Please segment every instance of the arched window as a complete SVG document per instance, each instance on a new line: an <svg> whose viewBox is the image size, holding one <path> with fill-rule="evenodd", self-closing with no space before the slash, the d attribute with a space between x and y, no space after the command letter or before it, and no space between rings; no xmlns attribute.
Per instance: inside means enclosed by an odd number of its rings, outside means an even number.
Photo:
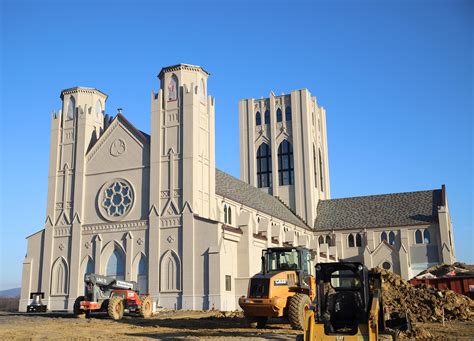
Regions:
<svg viewBox="0 0 474 341"><path fill-rule="evenodd" d="M206 101L206 93L205 84L203 79L201 79L200 84L199 92L201 101L205 103Z"/></svg>
<svg viewBox="0 0 474 341"><path fill-rule="evenodd" d="M67 118L68 120L72 120L74 118L75 108L76 107L75 102L75 98L72 96L70 96L68 103L67 114Z"/></svg>
<svg viewBox="0 0 474 341"><path fill-rule="evenodd" d="M293 154L292 145L286 140L285 140L280 143L278 150L278 161L279 183L280 186L288 185L292 185L294 182Z"/></svg>
<svg viewBox="0 0 474 341"><path fill-rule="evenodd" d="M328 235L327 234L325 242L330 246L331 246L331 237Z"/></svg>
<svg viewBox="0 0 474 341"><path fill-rule="evenodd" d="M291 121L292 119L291 107L289 106L287 106L285 110L285 120L287 121Z"/></svg>
<svg viewBox="0 0 474 341"><path fill-rule="evenodd" d="M96 117L99 118L101 113L102 113L102 106L100 100L97 100L96 102L95 109Z"/></svg>
<svg viewBox="0 0 474 341"><path fill-rule="evenodd" d="M270 124L270 111L268 110L266 110L264 114L264 123L266 124Z"/></svg>
<svg viewBox="0 0 474 341"><path fill-rule="evenodd" d="M51 288L51 295L66 295L68 292L68 266L64 258L60 257L55 262L52 267Z"/></svg>
<svg viewBox="0 0 474 341"><path fill-rule="evenodd" d="M320 177L321 191L324 191L323 178L323 162L320 148L319 150L319 157L320 173Z"/></svg>
<svg viewBox="0 0 474 341"><path fill-rule="evenodd" d="M314 177L315 187L317 188L318 179L317 174L317 159L315 147L313 144L313 159L314 173Z"/></svg>
<svg viewBox="0 0 474 341"><path fill-rule="evenodd" d="M261 125L261 115L259 111L258 110L255 117L256 125L259 126Z"/></svg>
<svg viewBox="0 0 474 341"><path fill-rule="evenodd" d="M356 247L361 247L362 245L362 237L360 233L357 233L356 236Z"/></svg>
<svg viewBox="0 0 474 341"><path fill-rule="evenodd" d="M319 245L325 244L324 243L324 237L323 236L319 236L318 241Z"/></svg>
<svg viewBox="0 0 474 341"><path fill-rule="evenodd" d="M266 187L271 187L272 183L272 173L271 154L271 150L267 143L262 143L259 147L257 151L257 184L259 188Z"/></svg>
<svg viewBox="0 0 474 341"><path fill-rule="evenodd" d="M118 280L124 280L125 278L125 258L123 252L116 247L113 252L109 258L107 265L106 275L109 276L113 277Z"/></svg>
<svg viewBox="0 0 474 341"><path fill-rule="evenodd" d="M430 233L426 228L423 232L423 243L428 244L432 243L431 242L430 237Z"/></svg>
<svg viewBox="0 0 474 341"><path fill-rule="evenodd" d="M180 290L180 279L181 281L180 272L180 262L178 257L176 253L170 250L165 253L166 254L162 257L161 266L161 291L176 291Z"/></svg>
<svg viewBox="0 0 474 341"><path fill-rule="evenodd" d="M90 273L94 273L94 261L89 257L86 265L84 269L85 269L84 274L84 275Z"/></svg>
<svg viewBox="0 0 474 341"><path fill-rule="evenodd" d="M418 244L422 244L423 242L422 234L421 230L416 230L415 235L415 243Z"/></svg>
<svg viewBox="0 0 474 341"><path fill-rule="evenodd" d="M227 205L224 205L224 223L227 224L228 222L227 207Z"/></svg>
<svg viewBox="0 0 474 341"><path fill-rule="evenodd" d="M276 114L277 118L277 122L282 122L282 112L280 108L278 108Z"/></svg>
<svg viewBox="0 0 474 341"><path fill-rule="evenodd" d="M227 222L230 226L232 223L232 211L230 206L229 205L227 212L228 215Z"/></svg>
<svg viewBox="0 0 474 341"><path fill-rule="evenodd" d="M147 260L143 253L138 264L137 273L137 278L138 290L141 295L148 293L148 281Z"/></svg>
<svg viewBox="0 0 474 341"><path fill-rule="evenodd" d="M381 233L381 237L380 238L381 242L383 241L387 242L387 234L385 231Z"/></svg>
<svg viewBox="0 0 474 341"><path fill-rule="evenodd" d="M354 237L353 234L349 234L348 239L348 247L354 247L355 245Z"/></svg>
<svg viewBox="0 0 474 341"><path fill-rule="evenodd" d="M395 245L395 234L392 230L389 234L388 239L389 244L391 245Z"/></svg>
<svg viewBox="0 0 474 341"><path fill-rule="evenodd" d="M168 91L168 101L172 101L177 100L178 95L177 90L178 92L178 80L176 76L174 75L172 75L168 84L167 93Z"/></svg>

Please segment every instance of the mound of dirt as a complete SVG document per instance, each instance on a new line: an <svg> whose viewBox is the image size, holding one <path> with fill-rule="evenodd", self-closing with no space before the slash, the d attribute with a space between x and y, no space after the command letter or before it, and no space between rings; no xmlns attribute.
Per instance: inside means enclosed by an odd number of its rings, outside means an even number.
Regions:
<svg viewBox="0 0 474 341"><path fill-rule="evenodd" d="M474 276L474 265L465 264L465 263L456 262L456 263L450 265L448 264L443 264L434 266L427 269L418 274L415 278L435 278L456 276L460 277L467 276Z"/></svg>
<svg viewBox="0 0 474 341"><path fill-rule="evenodd" d="M393 273L377 267L376 271L381 273L382 277L382 294L384 305L391 315L407 316L413 322L442 322L444 317L445 321L453 320L460 321L474 321L474 301L467 297L450 290L440 290L424 285L415 286L404 280L399 276Z"/></svg>

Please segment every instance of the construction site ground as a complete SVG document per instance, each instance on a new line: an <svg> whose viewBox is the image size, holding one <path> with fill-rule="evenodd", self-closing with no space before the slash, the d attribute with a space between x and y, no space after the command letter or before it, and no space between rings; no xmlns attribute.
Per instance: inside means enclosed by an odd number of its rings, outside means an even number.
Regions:
<svg viewBox="0 0 474 341"><path fill-rule="evenodd" d="M225 313L209 311L170 311L163 311L149 319L144 319L128 316L117 322L110 319L105 315L98 314L89 319L76 318L69 314L24 314L0 312L0 340L19 339L39 340L46 339L64 340L69 339L122 339L161 340L200 339L213 339L217 340L232 339L253 339L294 340L299 332L291 329L288 322L278 319L272 319L265 329L248 329L243 324L243 319L240 313ZM429 331L431 335L430 339L463 339L470 340L474 339L474 322L459 322L449 321L444 326L440 323L419 323L415 325Z"/></svg>

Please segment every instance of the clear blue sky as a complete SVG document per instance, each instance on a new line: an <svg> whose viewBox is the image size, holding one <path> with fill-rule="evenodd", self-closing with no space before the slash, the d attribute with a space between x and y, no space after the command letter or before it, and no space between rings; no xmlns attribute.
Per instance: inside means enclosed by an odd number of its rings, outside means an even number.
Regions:
<svg viewBox="0 0 474 341"><path fill-rule="evenodd" d="M218 167L239 177L238 99L267 96L272 89L276 94L307 87L327 110L329 161L333 198L439 188L446 183L453 223L458 260L474 263L473 240L473 70L472 35L474 6L472 1L286 1L216 2L196 1L178 4L173 1L40 1L2 0L1 5L1 153L0 166L1 289L19 286L27 236L41 229L45 219L51 110L60 108L59 94L62 89L75 86L95 87L110 95L105 111L114 115L117 107L122 107L127 118L142 130L149 131L150 91L159 87L156 76L162 67L182 62L200 65L210 72L209 93L216 97L216 162Z"/></svg>

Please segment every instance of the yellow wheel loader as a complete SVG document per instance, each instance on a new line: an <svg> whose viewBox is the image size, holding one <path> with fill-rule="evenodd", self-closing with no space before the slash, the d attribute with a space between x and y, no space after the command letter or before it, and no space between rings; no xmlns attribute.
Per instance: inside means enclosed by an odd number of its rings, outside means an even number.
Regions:
<svg viewBox="0 0 474 341"><path fill-rule="evenodd" d="M304 335L299 335L297 339L306 341L327 340L369 340L373 341L382 340L391 340L392 336L384 332L386 323L392 328L408 330L410 322L405 318L401 318L385 321L382 297L381 277L379 273L370 271L361 263L337 262L335 263L317 263L316 268L316 299L310 307L305 311L304 322Z"/></svg>
<svg viewBox="0 0 474 341"><path fill-rule="evenodd" d="M247 297L243 296L239 299L239 305L243 310L248 326L262 328L266 325L268 317L287 317L293 329L303 329L304 314L315 297L315 279L311 271L311 255L309 249L298 247L274 247L262 251L262 271L251 278L249 282Z"/></svg>

